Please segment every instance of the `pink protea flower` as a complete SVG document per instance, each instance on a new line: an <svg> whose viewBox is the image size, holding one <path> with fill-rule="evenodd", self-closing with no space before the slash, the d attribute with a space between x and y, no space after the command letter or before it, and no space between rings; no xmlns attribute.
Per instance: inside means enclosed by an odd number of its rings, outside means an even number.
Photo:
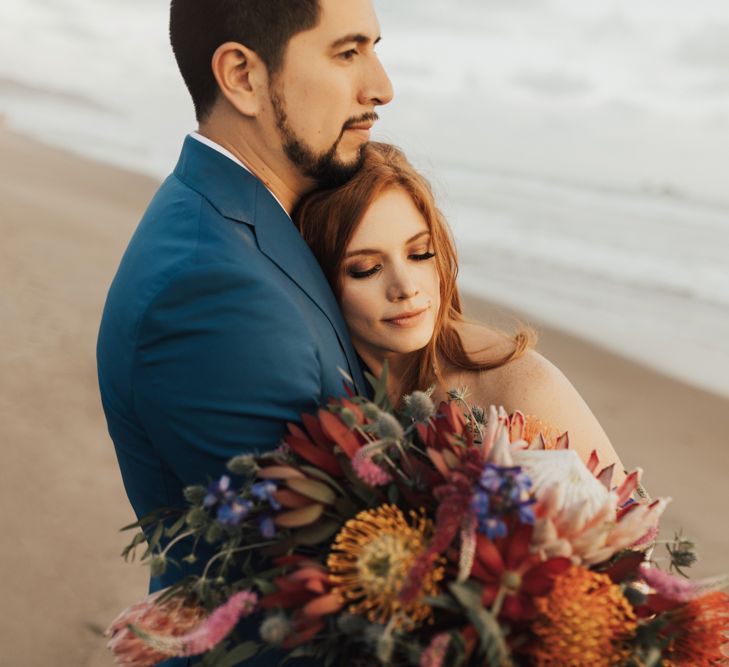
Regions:
<svg viewBox="0 0 729 667"><path fill-rule="evenodd" d="M113 654L116 664L122 667L149 667L169 658L169 656L150 646L130 630L131 626L171 636L184 635L198 625L205 617L205 611L201 606L189 605L183 597L174 597L158 605L157 601L165 591L161 591L150 595L121 612L105 632L105 636L111 638L107 646Z"/></svg>
<svg viewBox="0 0 729 667"><path fill-rule="evenodd" d="M392 479L391 475L384 470L373 461L371 455L367 453L366 448L361 448L351 460L352 467L357 477L369 485L374 487L381 486L390 483Z"/></svg>
<svg viewBox="0 0 729 667"><path fill-rule="evenodd" d="M419 663L419 667L442 667L451 639L449 633L440 633L433 638L428 646L421 655Z"/></svg>
<svg viewBox="0 0 729 667"><path fill-rule="evenodd" d="M204 653L214 647L224 639L240 619L255 611L258 599L257 595L249 591L243 591L236 594L206 617L201 607L186 605L183 598L173 598L160 605L155 603L160 594L154 594L123 612L112 624L105 634L111 637L108 647L114 655L116 663L122 667L151 667L171 657L187 657Z"/></svg>

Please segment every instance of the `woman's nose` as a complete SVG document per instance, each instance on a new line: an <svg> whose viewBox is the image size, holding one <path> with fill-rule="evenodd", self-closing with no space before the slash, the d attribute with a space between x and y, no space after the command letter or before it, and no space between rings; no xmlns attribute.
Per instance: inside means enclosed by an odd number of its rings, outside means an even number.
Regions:
<svg viewBox="0 0 729 667"><path fill-rule="evenodd" d="M395 274L388 288L387 298L392 302L402 301L410 299L418 295L419 290L415 282L405 273Z"/></svg>

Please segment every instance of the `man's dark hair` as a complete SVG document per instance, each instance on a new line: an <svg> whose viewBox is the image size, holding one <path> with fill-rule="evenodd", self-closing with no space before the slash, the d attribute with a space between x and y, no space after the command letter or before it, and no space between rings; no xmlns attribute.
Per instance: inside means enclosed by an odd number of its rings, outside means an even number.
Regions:
<svg viewBox="0 0 729 667"><path fill-rule="evenodd" d="M197 120L202 121L209 114L216 101L219 90L211 68L212 55L220 45L229 41L239 42L256 52L266 65L271 75L275 75L282 65L286 47L293 36L317 26L320 16L319 0L213 0L172 0L170 10L170 37L173 51L181 73L193 100Z"/></svg>

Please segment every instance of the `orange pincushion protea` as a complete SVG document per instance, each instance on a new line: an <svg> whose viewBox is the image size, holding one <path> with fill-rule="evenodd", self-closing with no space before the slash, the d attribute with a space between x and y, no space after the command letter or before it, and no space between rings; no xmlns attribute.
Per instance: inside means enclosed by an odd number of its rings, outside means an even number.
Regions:
<svg viewBox="0 0 729 667"><path fill-rule="evenodd" d="M572 567L556 578L553 589L548 596L536 600L538 615L533 629L539 640L534 652L535 664L539 667L557 667L567 665L574 667L609 667L625 664L631 652L628 642L633 638L637 626L635 613L619 587L613 583L608 576L590 571L580 567Z"/></svg>
<svg viewBox="0 0 729 667"><path fill-rule="evenodd" d="M427 542L432 533L432 521L411 511L412 526L397 506L385 505L376 509L360 512L355 518L348 521L335 539L327 564L334 593L342 596L349 604L350 613L365 615L370 621L384 624L392 620L396 627L413 628L432 617L432 608L421 601L424 595L434 596L438 594L438 582L443 576L443 567L437 564L430 568L420 588L419 594L411 604L402 604L400 593L413 566L418 558L427 549Z"/></svg>
<svg viewBox="0 0 729 667"><path fill-rule="evenodd" d="M729 638L729 595L716 591L687 602L672 613L674 617L671 627L677 631L678 636L669 644L662 662L667 667L712 667L720 665L729 665L729 655L726 651Z"/></svg>

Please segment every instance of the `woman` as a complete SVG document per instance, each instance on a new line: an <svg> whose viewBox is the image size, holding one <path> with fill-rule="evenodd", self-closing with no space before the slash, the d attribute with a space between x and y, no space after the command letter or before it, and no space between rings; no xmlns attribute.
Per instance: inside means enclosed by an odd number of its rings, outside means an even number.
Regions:
<svg viewBox="0 0 729 667"><path fill-rule="evenodd" d="M447 223L437 208L429 183L413 169L399 148L373 142L366 147L362 169L348 183L334 190L314 192L303 200L293 215L298 227L320 263L336 295L357 352L373 373L378 376L386 359L390 370L388 392L395 403L403 394L435 385L434 399L445 399L450 388L467 387L470 403L482 406L501 405L510 413L517 409L569 434L572 445L585 459L595 449L602 465L615 464L614 484L623 481L623 466L602 428L574 387L556 367L532 349L532 334L525 330L512 337L482 324L464 320L456 280L458 268L456 253Z"/></svg>

